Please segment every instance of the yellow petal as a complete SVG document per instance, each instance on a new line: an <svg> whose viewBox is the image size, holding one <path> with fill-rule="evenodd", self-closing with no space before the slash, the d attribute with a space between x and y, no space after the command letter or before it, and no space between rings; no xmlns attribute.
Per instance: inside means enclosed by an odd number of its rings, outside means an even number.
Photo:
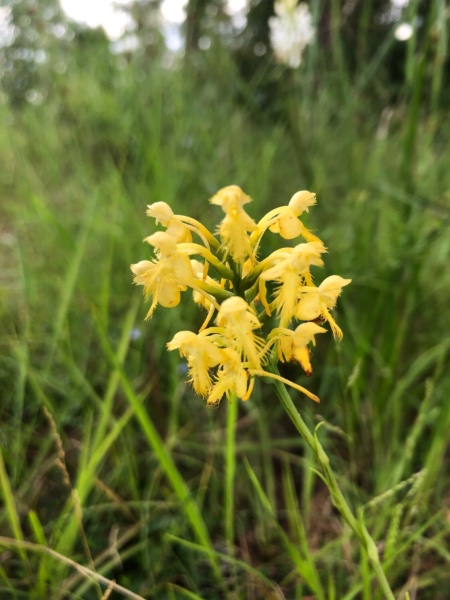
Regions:
<svg viewBox="0 0 450 600"><path fill-rule="evenodd" d="M299 324L294 332L295 342L296 347L301 347L306 345L311 342L315 344L314 336L321 333L326 333L327 330L313 322L307 322Z"/></svg>
<svg viewBox="0 0 450 600"><path fill-rule="evenodd" d="M172 210L168 204L164 202L157 202L147 206L147 216L154 218L157 224L161 223L163 226L167 227L169 221L173 218L174 214Z"/></svg>
<svg viewBox="0 0 450 600"><path fill-rule="evenodd" d="M300 300L296 308L295 314L296 318L300 320L309 321L317 318L322 314L322 309L320 299L318 293L311 293L309 294L305 294Z"/></svg>
<svg viewBox="0 0 450 600"><path fill-rule="evenodd" d="M287 261L283 261L270 268L262 272L259 278L264 281L269 281L276 280L280 279L284 272L286 267L284 266Z"/></svg>
<svg viewBox="0 0 450 600"><path fill-rule="evenodd" d="M291 264L300 272L308 270L310 266L323 266L323 261L320 256L320 254L325 253L326 249L321 242L312 241L314 242L300 243L293 250Z"/></svg>
<svg viewBox="0 0 450 600"><path fill-rule="evenodd" d="M223 211L227 214L235 214L240 211L244 204L251 202L251 198L246 194L242 190L238 185L231 185L220 189L210 200L211 204L222 206Z"/></svg>
<svg viewBox="0 0 450 600"><path fill-rule="evenodd" d="M316 204L316 194L312 193L308 191L304 190L305 191L300 191L294 194L289 202L289 207L291 207L296 215L296 216L300 216L304 211L309 212L309 207Z"/></svg>
<svg viewBox="0 0 450 600"><path fill-rule="evenodd" d="M307 376L311 376L313 371L310 360L310 352L306 346L303 347L295 348L293 353L293 357L301 366L304 372Z"/></svg>
<svg viewBox="0 0 450 600"><path fill-rule="evenodd" d="M194 278L194 274L190 259L187 255L177 252L167 260L171 261L170 262L171 273L177 282L181 284L188 284Z"/></svg>
<svg viewBox="0 0 450 600"><path fill-rule="evenodd" d="M177 306L180 301L180 287L175 283L169 282L165 282L164 284L158 292L157 296L157 300L160 305L167 308L171 308Z"/></svg>
<svg viewBox="0 0 450 600"><path fill-rule="evenodd" d="M303 226L292 209L286 207L283 213L279 218L276 223L269 228L271 232L279 233L283 239L293 239L302 234Z"/></svg>
<svg viewBox="0 0 450 600"><path fill-rule="evenodd" d="M212 382L210 374L207 368L204 367L204 365L198 364L194 359L189 362L190 371L189 369L190 380L196 393L202 396L206 396L211 388Z"/></svg>
<svg viewBox="0 0 450 600"><path fill-rule="evenodd" d="M345 279L340 276L336 275L332 275L323 280L319 287L320 294L323 300L328 308L333 308L339 295L341 294L343 287L351 283L352 279Z"/></svg>
<svg viewBox="0 0 450 600"><path fill-rule="evenodd" d="M247 390L248 374L244 369L240 369L235 378L234 383L234 389L235 393L238 398L243 398L247 395Z"/></svg>
<svg viewBox="0 0 450 600"><path fill-rule="evenodd" d="M184 356L184 352L183 348L190 344L196 343L197 336L194 332L188 331L178 331L175 335L166 345L169 350L179 349Z"/></svg>
<svg viewBox="0 0 450 600"><path fill-rule="evenodd" d="M293 342L293 338L292 334L287 334L289 335L284 335L280 338L279 343L279 349L282 355L282 362L286 361L290 361L292 356L294 347Z"/></svg>
<svg viewBox="0 0 450 600"><path fill-rule="evenodd" d="M146 275L150 271L154 270L156 265L152 262L147 260L143 260L135 264L130 265L130 269L131 269L135 276L135 283L140 284L143 282L138 280Z"/></svg>
<svg viewBox="0 0 450 600"><path fill-rule="evenodd" d="M176 252L177 252L177 245L176 240L165 232L159 231L147 237L143 240L155 248L160 251L162 256L168 256Z"/></svg>
<svg viewBox="0 0 450 600"><path fill-rule="evenodd" d="M180 221L176 219L172 219L169 223L166 230L167 234L174 238L177 243L188 243L192 242L192 235L188 227Z"/></svg>

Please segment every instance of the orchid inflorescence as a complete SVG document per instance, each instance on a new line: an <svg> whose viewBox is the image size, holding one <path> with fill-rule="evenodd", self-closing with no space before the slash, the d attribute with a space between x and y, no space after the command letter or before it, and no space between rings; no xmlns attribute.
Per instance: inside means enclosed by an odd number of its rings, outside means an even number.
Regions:
<svg viewBox="0 0 450 600"><path fill-rule="evenodd" d="M148 206L147 214L166 229L146 237L144 241L154 248L155 258L131 265L135 283L143 286L146 299L151 297L152 302L146 318L151 318L157 305L169 308L179 305L181 294L191 288L195 303L207 311L206 319L198 332L180 330L167 345L169 350L177 349L187 362L190 380L196 393L206 398L208 404L217 404L224 395L247 399L251 396L256 376L280 380L318 402L318 397L303 387L284 378L272 368L278 362L292 361L300 364L306 375L312 375L310 344L315 345L315 335L327 332L322 324L328 323L336 339L342 339L342 332L331 313L342 290L351 280L335 275L329 276L316 287L310 268L323 266L322 254L327 251L321 240L305 227L299 217L317 202L315 194L305 191L296 192L287 205L270 210L259 222L255 222L243 208L251 199L237 185L221 188L209 201L221 207L225 215L214 236L203 224L187 216L175 214L166 202L157 202ZM261 238L268 230L287 240L302 237L305 241L293 247L281 247L261 260L259 253ZM199 238L194 243L192 233Z"/></svg>

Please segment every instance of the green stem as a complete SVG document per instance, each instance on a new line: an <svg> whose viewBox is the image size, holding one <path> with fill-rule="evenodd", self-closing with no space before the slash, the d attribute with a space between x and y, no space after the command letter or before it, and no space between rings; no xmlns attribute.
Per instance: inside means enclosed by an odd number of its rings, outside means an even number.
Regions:
<svg viewBox="0 0 450 600"><path fill-rule="evenodd" d="M227 405L226 445L225 450L225 530L228 549L229 556L234 556L234 485L236 466L236 459L235 436L236 425L238 410L238 399L233 395Z"/></svg>
<svg viewBox="0 0 450 600"><path fill-rule="evenodd" d="M309 429L299 413L284 384L280 381L274 379L273 384L280 401L292 422L304 440L312 450L321 468L319 475L326 484L330 492L333 504L339 511L358 539L360 545L367 554L369 561L387 600L396 600L382 567L376 545L366 528L363 522L355 517L346 500L340 488L331 466L330 461L317 436L316 432L312 433ZM271 371L279 375L277 367L272 365Z"/></svg>

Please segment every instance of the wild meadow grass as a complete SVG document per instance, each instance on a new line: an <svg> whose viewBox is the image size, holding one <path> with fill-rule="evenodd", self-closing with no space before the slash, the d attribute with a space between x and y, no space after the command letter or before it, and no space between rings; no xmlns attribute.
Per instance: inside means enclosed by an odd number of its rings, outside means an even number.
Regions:
<svg viewBox="0 0 450 600"><path fill-rule="evenodd" d="M310 429L323 422L318 434L353 512L376 541L384 572L397 598L446 599L450 593L448 432L450 427L449 330L450 175L447 141L450 128L448 113L440 102L441 81L435 73L429 89L419 55L408 53L407 74L399 97L373 100L373 87L383 55L381 50L354 78L342 71L314 83L320 57L311 52L304 72L281 81L276 110L258 110L258 72L252 81L241 81L232 60L219 53L178 71L149 70L144 80L131 63L108 86L75 70L65 95L15 113L3 103L0 147L1 175L1 272L0 597L9 599L196 598L383 599L366 554L334 508L309 448L303 444L268 384L258 383L250 401L209 408L186 386L184 365L164 347L177 330L201 325L189 302L171 311L158 308L151 322L143 322L146 310L140 290L132 286L129 264L150 256L141 240L155 230L145 213L146 204L161 200L211 226L217 221L208 200L221 186L236 183L257 200L248 211L254 216L286 202L297 189L316 191L319 205L308 215L308 228L319 231L329 251L325 276L336 272L353 280L337 308L344 341L319 340L313 356L314 374L306 385L323 400L318 407L293 391L291 397ZM289 366L285 374L305 385L299 369ZM336 64L345 67L336 46Z"/></svg>

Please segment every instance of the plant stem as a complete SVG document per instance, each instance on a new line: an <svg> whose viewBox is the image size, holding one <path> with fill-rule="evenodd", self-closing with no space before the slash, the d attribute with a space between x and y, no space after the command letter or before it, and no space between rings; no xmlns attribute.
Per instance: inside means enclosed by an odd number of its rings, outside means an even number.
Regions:
<svg viewBox="0 0 450 600"><path fill-rule="evenodd" d="M228 403L227 408L226 447L225 445L225 530L229 556L234 556L234 486L236 466L236 458L235 437L236 425L238 410L238 399L233 395Z"/></svg>
<svg viewBox="0 0 450 600"><path fill-rule="evenodd" d="M293 424L304 440L312 450L321 468L321 472L317 472L329 489L333 504L339 511L358 539L360 545L367 554L369 561L387 600L396 600L381 564L376 544L362 521L357 519L350 508L340 488L331 466L330 461L317 436L316 432L311 432L299 413L285 386L281 381L273 380L273 384L279 399ZM277 367L272 365L270 370L279 375Z"/></svg>

